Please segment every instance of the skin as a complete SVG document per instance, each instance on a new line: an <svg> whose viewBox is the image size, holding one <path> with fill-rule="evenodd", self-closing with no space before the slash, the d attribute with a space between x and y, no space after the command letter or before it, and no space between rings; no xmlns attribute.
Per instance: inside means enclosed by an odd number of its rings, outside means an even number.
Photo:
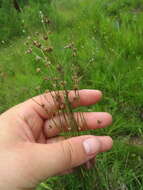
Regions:
<svg viewBox="0 0 143 190"><path fill-rule="evenodd" d="M55 118L59 126L58 130L54 125L54 123L51 129L51 118L54 112L55 113L57 108L54 103L51 94L47 93L46 97L42 95L38 96L19 104L0 115L0 171L1 175L0 180L0 189L7 190L32 190L42 181L52 176L64 174L70 172L74 168L87 162L87 167L89 167L89 160L93 160L97 154L111 149L112 145L112 139L107 136L96 136L88 135L75 137L67 139L64 139L58 136L60 132L59 128L61 124L58 117ZM73 102L75 95L72 90L69 94L69 100L73 103L73 107L84 106L88 106L96 103L102 98L102 93L97 90L80 90L79 95L80 97L78 102ZM110 114L101 112L93 112L89 113L83 113L89 130L106 127L112 123L112 118ZM40 105L44 105L45 108L51 111L47 113ZM92 143L92 147L87 146L87 141ZM62 123L66 131L68 127L66 124ZM84 131L85 126L80 125L80 129ZM61 92L61 96L63 96L63 92Z"/></svg>

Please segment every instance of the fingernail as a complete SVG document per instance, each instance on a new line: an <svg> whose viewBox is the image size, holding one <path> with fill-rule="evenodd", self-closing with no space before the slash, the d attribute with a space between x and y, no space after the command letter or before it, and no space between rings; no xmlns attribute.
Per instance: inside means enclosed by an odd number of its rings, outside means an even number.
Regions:
<svg viewBox="0 0 143 190"><path fill-rule="evenodd" d="M95 138L90 138L88 139L87 139L84 141L83 142L84 149L87 155L97 154L99 152L100 146L100 141Z"/></svg>

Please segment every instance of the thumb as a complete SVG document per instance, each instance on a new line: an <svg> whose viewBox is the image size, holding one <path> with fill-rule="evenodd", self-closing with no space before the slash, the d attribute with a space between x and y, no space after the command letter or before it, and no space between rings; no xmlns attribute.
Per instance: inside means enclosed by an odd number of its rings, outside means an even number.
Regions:
<svg viewBox="0 0 143 190"><path fill-rule="evenodd" d="M112 139L109 137L99 137L91 136L87 135L89 136L84 136L74 137L57 143L47 144L31 144L29 150L30 158L32 158L31 167L33 173L38 175L36 178L40 179L38 180L43 180L49 177L57 174L64 171L78 166L86 162L94 157L99 153L107 150L111 148L112 146Z"/></svg>

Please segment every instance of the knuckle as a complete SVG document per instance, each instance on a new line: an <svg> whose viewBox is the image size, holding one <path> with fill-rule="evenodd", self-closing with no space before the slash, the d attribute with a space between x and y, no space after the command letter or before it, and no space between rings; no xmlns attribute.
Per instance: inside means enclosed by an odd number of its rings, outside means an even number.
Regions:
<svg viewBox="0 0 143 190"><path fill-rule="evenodd" d="M62 146L62 150L64 155L65 160L65 164L67 168L69 168L73 167L74 161L73 157L74 153L74 149L72 143L68 140L66 141L61 142Z"/></svg>

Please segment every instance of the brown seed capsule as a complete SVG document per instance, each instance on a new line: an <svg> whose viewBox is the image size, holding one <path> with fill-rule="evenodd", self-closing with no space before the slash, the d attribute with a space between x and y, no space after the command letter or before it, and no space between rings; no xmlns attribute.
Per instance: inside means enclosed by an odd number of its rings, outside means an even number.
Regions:
<svg viewBox="0 0 143 190"><path fill-rule="evenodd" d="M56 88L57 87L56 83L54 83L52 84L53 88Z"/></svg>
<svg viewBox="0 0 143 190"><path fill-rule="evenodd" d="M47 47L49 48L44 48L43 51L47 53L49 53L53 51L53 47Z"/></svg>
<svg viewBox="0 0 143 190"><path fill-rule="evenodd" d="M66 81L62 81L60 82L61 86L66 86L67 82Z"/></svg>
<svg viewBox="0 0 143 190"><path fill-rule="evenodd" d="M73 48L73 51L76 52L77 52L77 48Z"/></svg>
<svg viewBox="0 0 143 190"><path fill-rule="evenodd" d="M56 94L55 97L54 97L57 102L60 102L61 100L61 96L58 94Z"/></svg>
<svg viewBox="0 0 143 190"><path fill-rule="evenodd" d="M31 37L29 36L28 35L27 40L31 40Z"/></svg>
<svg viewBox="0 0 143 190"><path fill-rule="evenodd" d="M26 52L26 54L31 54L32 52L32 48L29 48Z"/></svg>
<svg viewBox="0 0 143 190"><path fill-rule="evenodd" d="M65 49L69 48L69 49L73 48L74 44L72 41L71 43L70 43L64 47Z"/></svg>
<svg viewBox="0 0 143 190"><path fill-rule="evenodd" d="M103 121L97 120L97 124L101 124L102 122Z"/></svg>
<svg viewBox="0 0 143 190"><path fill-rule="evenodd" d="M36 56L35 59L37 62L41 60L42 58L40 56Z"/></svg>
<svg viewBox="0 0 143 190"><path fill-rule="evenodd" d="M33 45L35 45L36 47L37 41L33 41Z"/></svg>
<svg viewBox="0 0 143 190"><path fill-rule="evenodd" d="M33 45L37 47L37 48L41 48L41 43L40 43L37 41L33 41Z"/></svg>
<svg viewBox="0 0 143 190"><path fill-rule="evenodd" d="M46 91L45 89L45 93L49 93L51 91L47 89Z"/></svg>
<svg viewBox="0 0 143 190"><path fill-rule="evenodd" d="M59 106L60 111L61 110L65 109L66 105L63 103L62 102Z"/></svg>
<svg viewBox="0 0 143 190"><path fill-rule="evenodd" d="M49 124L49 128L52 129L52 126L50 125Z"/></svg>
<svg viewBox="0 0 143 190"><path fill-rule="evenodd" d="M50 65L52 64L51 61L46 62Z"/></svg>
<svg viewBox="0 0 143 190"><path fill-rule="evenodd" d="M44 40L48 40L48 36L44 36L43 38Z"/></svg>
<svg viewBox="0 0 143 190"><path fill-rule="evenodd" d="M43 104L40 106L43 108L45 108L45 105Z"/></svg>
<svg viewBox="0 0 143 190"><path fill-rule="evenodd" d="M67 45L63 48L66 49L71 48L69 47L71 46Z"/></svg>
<svg viewBox="0 0 143 190"><path fill-rule="evenodd" d="M44 23L46 24L50 24L51 22L46 16L44 19Z"/></svg>
<svg viewBox="0 0 143 190"><path fill-rule="evenodd" d="M61 72L59 73L63 72L63 69L61 65L59 64L57 67L57 71Z"/></svg>
<svg viewBox="0 0 143 190"><path fill-rule="evenodd" d="M53 47L49 47L48 50L48 52L52 52L53 51Z"/></svg>
<svg viewBox="0 0 143 190"><path fill-rule="evenodd" d="M39 43L37 43L36 46L37 48L41 48L41 44Z"/></svg>
<svg viewBox="0 0 143 190"><path fill-rule="evenodd" d="M76 102L80 100L80 97L79 96L75 96L73 99L74 103L76 100Z"/></svg>
<svg viewBox="0 0 143 190"><path fill-rule="evenodd" d="M68 127L68 131L71 131L72 128L70 127Z"/></svg>
<svg viewBox="0 0 143 190"><path fill-rule="evenodd" d="M46 67L49 67L51 64L50 60L49 62L48 60L45 64Z"/></svg>
<svg viewBox="0 0 143 190"><path fill-rule="evenodd" d="M37 48L41 48L41 44L39 43L37 43L36 46Z"/></svg>
<svg viewBox="0 0 143 190"><path fill-rule="evenodd" d="M75 52L73 52L73 57L76 57L77 55L77 53Z"/></svg>
<svg viewBox="0 0 143 190"><path fill-rule="evenodd" d="M41 68L37 68L36 71L37 73L41 72Z"/></svg>
<svg viewBox="0 0 143 190"><path fill-rule="evenodd" d="M3 40L0 42L3 44L5 44L5 41Z"/></svg>
<svg viewBox="0 0 143 190"><path fill-rule="evenodd" d="M80 100L80 97L79 96L75 96L71 101L72 104L78 104Z"/></svg>

